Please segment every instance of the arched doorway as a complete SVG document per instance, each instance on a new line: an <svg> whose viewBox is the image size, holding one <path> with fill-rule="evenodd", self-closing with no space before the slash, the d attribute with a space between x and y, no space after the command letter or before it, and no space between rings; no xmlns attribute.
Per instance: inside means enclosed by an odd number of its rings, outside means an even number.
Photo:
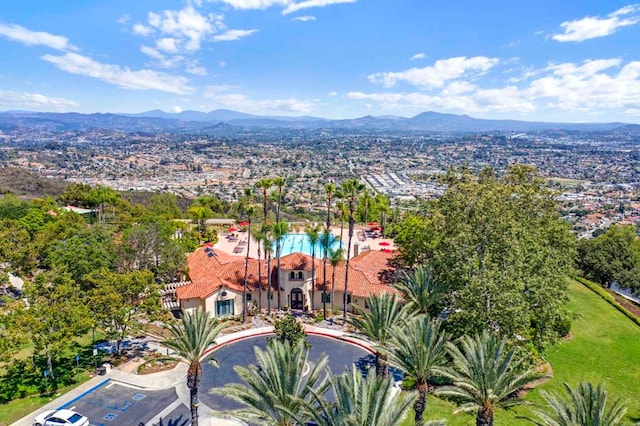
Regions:
<svg viewBox="0 0 640 426"><path fill-rule="evenodd" d="M293 288L291 291L291 309L303 309L304 303L302 290L299 288Z"/></svg>

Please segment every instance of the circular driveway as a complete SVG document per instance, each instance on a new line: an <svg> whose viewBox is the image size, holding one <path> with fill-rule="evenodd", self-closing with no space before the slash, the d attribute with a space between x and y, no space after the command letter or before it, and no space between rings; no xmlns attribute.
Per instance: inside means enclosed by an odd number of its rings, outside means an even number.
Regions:
<svg viewBox="0 0 640 426"><path fill-rule="evenodd" d="M243 383L233 368L235 365L247 366L256 362L253 347L257 346L264 350L268 344L267 336L260 336L246 339L226 345L209 355L206 359L215 358L219 363L219 369L204 360L203 365L203 378L198 397L205 404L216 411L229 410L241 408L240 404L232 400L216 395L211 395L208 390L215 387L221 387L228 383ZM334 374L341 374L347 369L351 369L354 363L360 369L365 369L373 362L374 358L372 354L361 347L332 338L313 335L306 335L311 346L309 356L309 362L315 362L323 352L329 356L328 367Z"/></svg>

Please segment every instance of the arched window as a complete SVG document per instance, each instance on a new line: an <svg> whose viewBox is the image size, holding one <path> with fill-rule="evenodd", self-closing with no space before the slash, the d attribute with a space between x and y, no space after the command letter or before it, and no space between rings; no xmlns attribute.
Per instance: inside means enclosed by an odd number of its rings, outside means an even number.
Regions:
<svg viewBox="0 0 640 426"><path fill-rule="evenodd" d="M298 279L300 279L300 280L304 279L304 273L301 271L299 271L298 274Z"/></svg>
<svg viewBox="0 0 640 426"><path fill-rule="evenodd" d="M295 278L295 273L296 272L292 271L290 273L290 280L296 279Z"/></svg>

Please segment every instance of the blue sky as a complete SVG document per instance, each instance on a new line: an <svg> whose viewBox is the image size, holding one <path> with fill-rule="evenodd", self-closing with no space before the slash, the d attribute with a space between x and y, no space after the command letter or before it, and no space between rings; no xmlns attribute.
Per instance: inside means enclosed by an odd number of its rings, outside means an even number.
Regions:
<svg viewBox="0 0 640 426"><path fill-rule="evenodd" d="M428 110L491 118L583 122L606 121L640 122L640 4L610 0L468 1L428 0L92 0L3 0L0 16L0 110L23 109L43 111L132 112L160 109L170 112L224 108L269 115L311 115L332 118L351 118L366 115L414 115Z"/></svg>

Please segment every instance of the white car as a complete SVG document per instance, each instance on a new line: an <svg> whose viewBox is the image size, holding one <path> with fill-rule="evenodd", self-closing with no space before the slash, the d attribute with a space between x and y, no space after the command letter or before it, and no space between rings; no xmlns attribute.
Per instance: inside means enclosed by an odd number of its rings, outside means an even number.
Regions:
<svg viewBox="0 0 640 426"><path fill-rule="evenodd" d="M65 409L61 409L59 410L51 410L43 412L36 417L33 422L33 426L89 426L89 419L86 417L73 411Z"/></svg>

